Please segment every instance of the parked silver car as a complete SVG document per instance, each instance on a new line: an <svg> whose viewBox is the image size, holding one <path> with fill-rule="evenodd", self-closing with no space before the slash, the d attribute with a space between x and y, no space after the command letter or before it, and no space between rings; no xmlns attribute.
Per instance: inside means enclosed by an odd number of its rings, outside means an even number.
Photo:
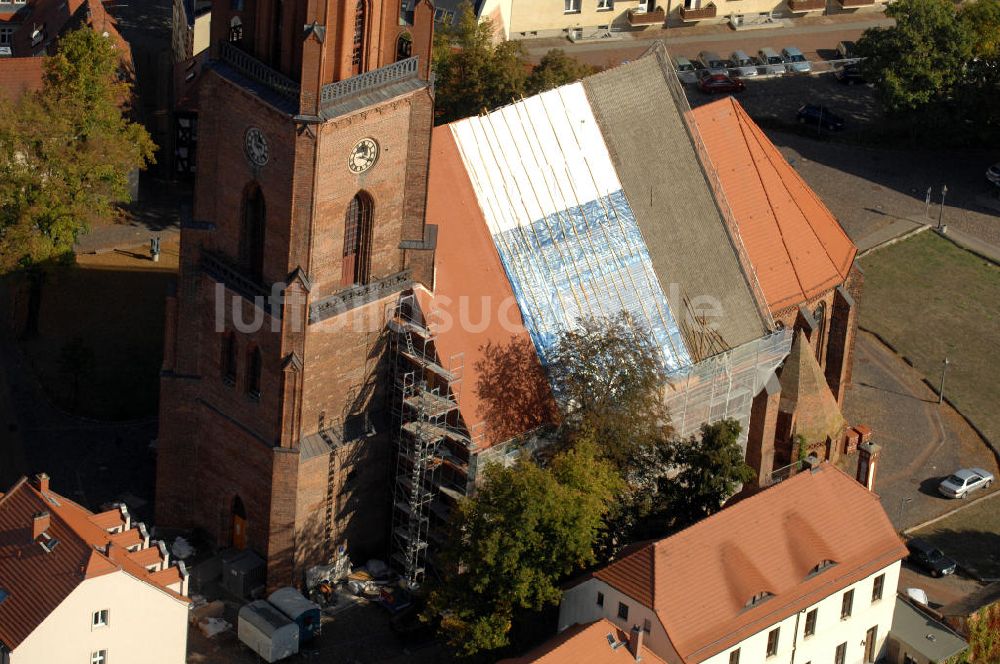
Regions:
<svg viewBox="0 0 1000 664"><path fill-rule="evenodd" d="M809 62L798 48L794 47L787 47L782 50L782 55L785 61L786 71L793 73L811 73L811 66Z"/></svg>
<svg viewBox="0 0 1000 664"><path fill-rule="evenodd" d="M1000 162L997 162L988 168L986 172L986 179L990 182L999 187L1000 187Z"/></svg>
<svg viewBox="0 0 1000 664"><path fill-rule="evenodd" d="M995 477L989 472L980 468L968 468L957 471L940 483L938 489L943 496L950 498L965 498L968 493L983 488L988 488L992 483Z"/></svg>
<svg viewBox="0 0 1000 664"><path fill-rule="evenodd" d="M758 55L757 60L764 74L779 74L784 72L784 59L773 49L769 47L764 47L758 51Z"/></svg>
<svg viewBox="0 0 1000 664"><path fill-rule="evenodd" d="M744 51L738 50L731 53L729 61L730 75L737 77L749 77L758 75L757 63L748 55Z"/></svg>
<svg viewBox="0 0 1000 664"><path fill-rule="evenodd" d="M687 58L680 56L675 58L676 69L679 80L685 83L695 83L698 79L696 66Z"/></svg>
<svg viewBox="0 0 1000 664"><path fill-rule="evenodd" d="M728 74L728 62L716 53L709 51L703 51L699 53L699 59L710 74Z"/></svg>

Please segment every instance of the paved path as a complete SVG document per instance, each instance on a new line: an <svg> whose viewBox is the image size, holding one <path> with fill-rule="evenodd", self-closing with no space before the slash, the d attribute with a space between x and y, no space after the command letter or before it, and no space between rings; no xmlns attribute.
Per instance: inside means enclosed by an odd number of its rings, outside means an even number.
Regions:
<svg viewBox="0 0 1000 664"><path fill-rule="evenodd" d="M876 489L891 520L900 531L951 511L957 503L939 496L936 491L937 484L949 473L960 467L979 466L998 473L996 459L979 437L956 411L947 405L939 405L935 394L922 382L920 374L869 333L859 332L856 343L853 383L848 389L843 410L850 424L866 424L877 432L877 442L882 445L882 465L876 478Z"/></svg>
<svg viewBox="0 0 1000 664"><path fill-rule="evenodd" d="M752 54L764 46L779 48L795 44L811 59L828 59L834 57L836 45L841 40L856 40L866 28L891 25L893 21L878 13L861 17L846 15L797 19L789 27L746 31L734 31L727 25L717 25L673 28L633 33L616 33L620 38L579 42L574 43L562 38L552 38L523 41L530 59L537 62L551 48L560 48L582 61L601 67L609 67L637 57L657 41L664 41L672 55L696 56L701 50L713 50L725 55L733 50L740 49Z"/></svg>

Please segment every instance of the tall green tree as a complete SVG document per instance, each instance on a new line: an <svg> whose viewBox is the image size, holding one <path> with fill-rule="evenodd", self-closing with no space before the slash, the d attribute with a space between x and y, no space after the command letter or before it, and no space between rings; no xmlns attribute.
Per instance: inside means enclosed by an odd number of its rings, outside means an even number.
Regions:
<svg viewBox="0 0 1000 664"><path fill-rule="evenodd" d="M875 83L880 99L888 112L897 116L921 110L933 104L946 100L963 76L965 66L972 56L972 40L968 32L956 19L955 4L949 0L898 0L886 6L886 14L895 20L895 26L867 29L857 43L858 54L865 58L861 68Z"/></svg>
<svg viewBox="0 0 1000 664"><path fill-rule="evenodd" d="M601 459L595 445L582 443L555 456L546 468L527 458L510 468L497 464L486 466L483 482L474 497L463 500L453 520L453 533L440 557L444 565L443 582L431 591L428 602L429 613L442 616L440 629L449 642L460 654L469 655L507 645L512 622L519 611L539 611L546 605L557 604L561 596L559 582L572 573L596 561L594 548L606 515L621 485L614 467Z"/></svg>
<svg viewBox="0 0 1000 664"><path fill-rule="evenodd" d="M738 440L742 426L734 420L729 419L702 426L700 435L676 446L672 461L679 470L678 474L663 487L670 521L670 530L676 531L687 527L719 511L725 501L733 495L741 484L748 482L755 476L753 470L745 463L743 451Z"/></svg>
<svg viewBox="0 0 1000 664"><path fill-rule="evenodd" d="M596 67L581 62L569 56L561 49L552 49L543 56L539 64L528 77L526 84L528 94L532 95L569 83L576 81L599 71Z"/></svg>
<svg viewBox="0 0 1000 664"><path fill-rule="evenodd" d="M17 101L0 103L0 274L70 252L77 237L95 223L113 220L118 214L116 203L129 200L129 173L152 163L155 146L142 125L131 122L125 114L131 87L119 76L121 61L112 41L85 27L61 37L58 53L44 62L44 88L36 94L25 94Z"/></svg>
<svg viewBox="0 0 1000 664"><path fill-rule="evenodd" d="M668 381L661 355L646 327L623 312L613 317L588 317L580 319L577 326L561 333L547 359L547 369L552 383L557 386L557 397L564 414L564 440L571 444L576 437L583 435L598 443L603 454L625 473L633 454L639 446L665 444L674 434L662 393Z"/></svg>
<svg viewBox="0 0 1000 664"><path fill-rule="evenodd" d="M528 73L523 60L525 53L519 41L502 41L494 44L494 27L489 19L478 20L469 2L463 2L459 10L459 19L455 26L446 27L436 33L433 54L433 67L435 74L435 107L439 122L447 122L479 114L512 102L524 94Z"/></svg>

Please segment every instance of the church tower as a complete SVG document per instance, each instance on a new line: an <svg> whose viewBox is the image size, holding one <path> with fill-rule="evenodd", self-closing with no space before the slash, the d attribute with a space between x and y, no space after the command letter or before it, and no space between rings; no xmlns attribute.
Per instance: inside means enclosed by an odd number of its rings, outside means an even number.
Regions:
<svg viewBox="0 0 1000 664"><path fill-rule="evenodd" d="M399 293L417 281L431 287L435 232L424 221L434 91L429 80L434 7L426 0L401 5L400 0L218 0L213 6L211 65L202 73L199 94L199 143L193 215L182 228L180 277L176 293L168 297L157 462L156 523L202 530L220 547L252 548L267 559L267 587L298 582L303 570L346 549L354 558L385 557L388 529L391 440L384 418L387 387L386 316Z"/></svg>

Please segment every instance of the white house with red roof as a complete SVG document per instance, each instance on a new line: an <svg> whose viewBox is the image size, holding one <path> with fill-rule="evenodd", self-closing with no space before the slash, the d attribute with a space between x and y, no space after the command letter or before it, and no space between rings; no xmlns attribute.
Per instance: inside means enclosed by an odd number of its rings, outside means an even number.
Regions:
<svg viewBox="0 0 1000 664"><path fill-rule="evenodd" d="M0 498L0 663L5 664L100 664L117 663L182 664L186 657L188 607L187 588L188 576L182 562L174 562L162 542L152 541L144 524L133 521L125 505L97 515L49 489L49 477L43 473L30 482L24 477Z"/></svg>
<svg viewBox="0 0 1000 664"><path fill-rule="evenodd" d="M668 664L866 664L881 659L893 618L900 563L907 553L875 494L831 464L824 463L725 509L672 537L640 545L566 591L560 607L559 631L606 620L627 634L636 625L644 632L644 646ZM547 658L545 662L576 661L570 658ZM558 645L565 653L573 650L563 640Z"/></svg>

